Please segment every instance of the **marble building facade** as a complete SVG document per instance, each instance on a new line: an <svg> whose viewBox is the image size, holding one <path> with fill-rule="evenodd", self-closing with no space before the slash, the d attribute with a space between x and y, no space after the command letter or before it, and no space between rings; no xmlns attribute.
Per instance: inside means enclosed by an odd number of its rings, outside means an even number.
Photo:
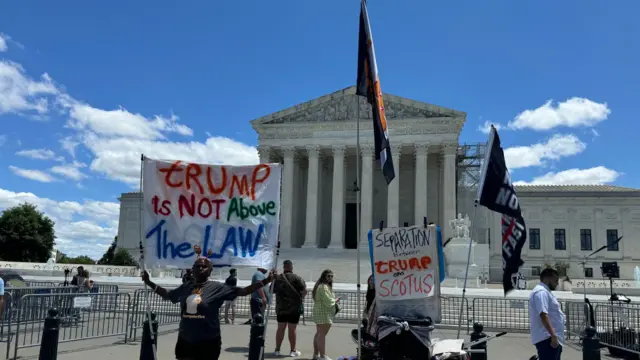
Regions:
<svg viewBox="0 0 640 360"><path fill-rule="evenodd" d="M382 221L389 227L410 224L422 224L424 215L430 221L441 223L456 216L456 154L459 134L466 120L466 113L390 95L384 95L396 177L387 187L374 155L372 125L370 105L363 99L356 96L354 87L345 89L255 120L250 123L258 134L260 162L283 162L280 238L282 247L355 248L357 232L355 180L356 176L356 117L359 111L361 132L360 141L362 167L360 232L363 240L370 228Z"/></svg>

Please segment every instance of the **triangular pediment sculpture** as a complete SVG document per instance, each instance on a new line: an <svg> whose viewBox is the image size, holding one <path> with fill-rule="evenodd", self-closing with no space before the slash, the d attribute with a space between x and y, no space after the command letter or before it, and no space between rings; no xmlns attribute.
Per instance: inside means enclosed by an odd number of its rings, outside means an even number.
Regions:
<svg viewBox="0 0 640 360"><path fill-rule="evenodd" d="M254 125L306 123L312 123L342 121L355 121L358 103L360 107L360 119L371 119L371 108L364 98L359 99L355 92L355 86L350 87L268 115L251 121ZM443 118L466 118L466 113L389 94L384 94L385 110L388 120L399 119L409 119L422 118L426 119Z"/></svg>

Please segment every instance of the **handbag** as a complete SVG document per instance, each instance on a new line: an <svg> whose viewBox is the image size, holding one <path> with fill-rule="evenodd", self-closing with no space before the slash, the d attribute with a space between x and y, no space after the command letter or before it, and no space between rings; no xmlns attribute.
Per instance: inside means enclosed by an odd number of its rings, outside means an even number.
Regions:
<svg viewBox="0 0 640 360"><path fill-rule="evenodd" d="M289 281L285 274L283 272L282 276L289 287L295 294L297 294L300 299L300 305L298 311L299 314L302 315L304 314L304 301L302 297L298 291L293 286Z"/></svg>
<svg viewBox="0 0 640 360"><path fill-rule="evenodd" d="M339 302L336 302L335 305L335 314L338 314L342 309L342 307Z"/></svg>

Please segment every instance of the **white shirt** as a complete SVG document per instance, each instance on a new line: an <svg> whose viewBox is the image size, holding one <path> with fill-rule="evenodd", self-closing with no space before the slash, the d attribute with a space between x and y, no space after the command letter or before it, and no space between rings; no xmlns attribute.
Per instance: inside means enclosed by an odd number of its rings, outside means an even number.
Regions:
<svg viewBox="0 0 640 360"><path fill-rule="evenodd" d="M550 320L551 325L554 330L560 345L564 345L565 316L558 301L546 284L540 283L533 289L529 299L529 310L531 334L531 340L533 344L543 341L551 337L551 334L545 328L539 314L546 313Z"/></svg>

